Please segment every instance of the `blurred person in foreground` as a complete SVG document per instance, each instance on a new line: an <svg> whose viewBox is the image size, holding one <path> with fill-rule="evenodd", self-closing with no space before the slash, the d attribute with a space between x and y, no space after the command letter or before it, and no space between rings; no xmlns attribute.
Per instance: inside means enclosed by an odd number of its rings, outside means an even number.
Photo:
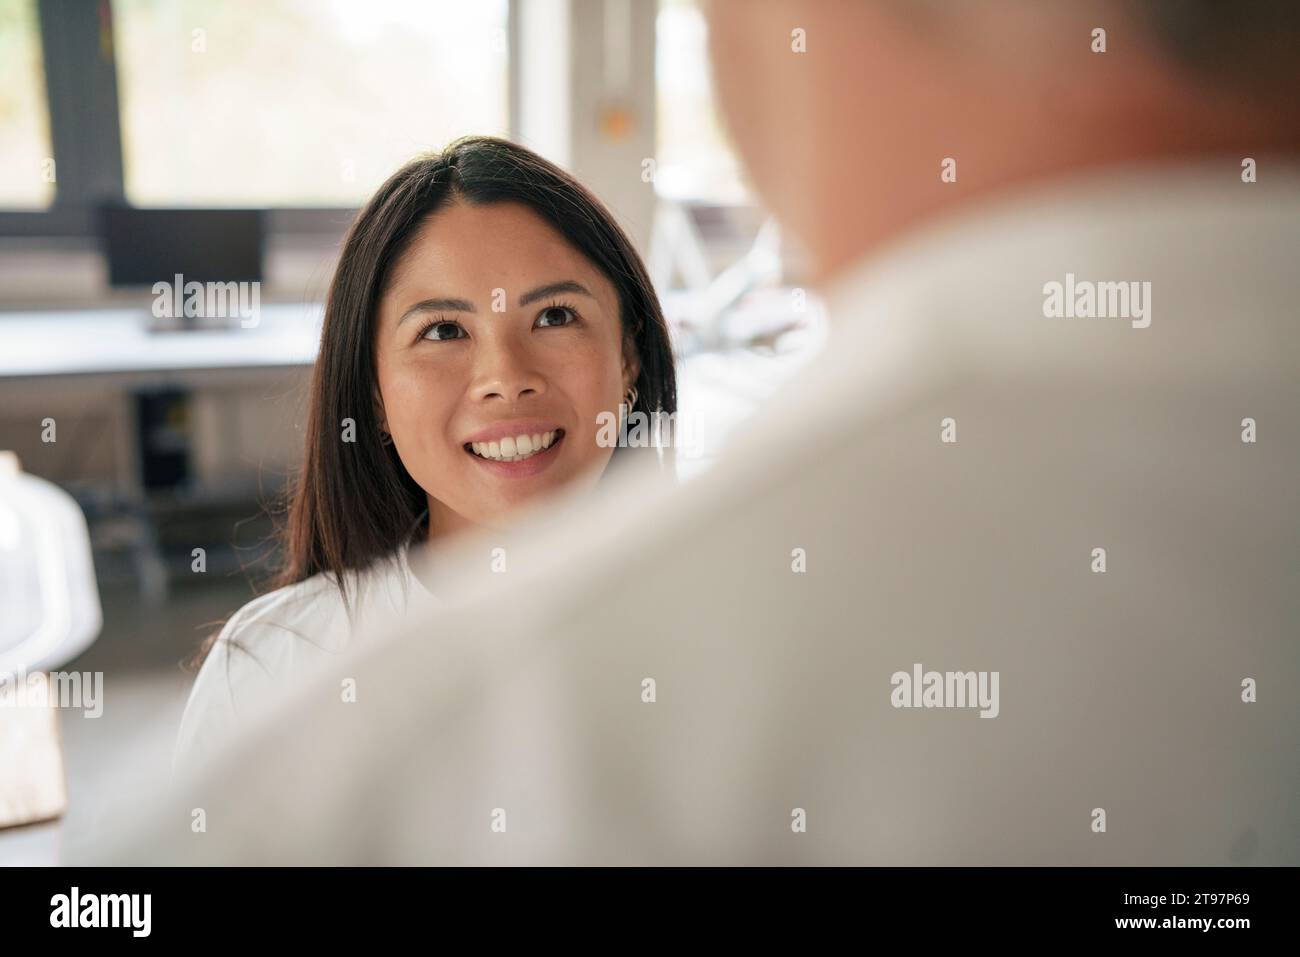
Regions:
<svg viewBox="0 0 1300 957"><path fill-rule="evenodd" d="M470 542L439 574L456 577L446 605L394 620L379 642L283 705L220 769L143 814L137 830L97 851L103 862L1133 864L1300 863L1297 543L1300 539L1300 335L1297 331L1300 232L1300 18L1293 4L991 2L725 3L710 8L710 38L719 98L761 199L806 246L833 317L829 348L763 411L706 476L673 491L634 474L599 509L549 512L516 538ZM491 549L505 548L507 572L488 573Z"/></svg>

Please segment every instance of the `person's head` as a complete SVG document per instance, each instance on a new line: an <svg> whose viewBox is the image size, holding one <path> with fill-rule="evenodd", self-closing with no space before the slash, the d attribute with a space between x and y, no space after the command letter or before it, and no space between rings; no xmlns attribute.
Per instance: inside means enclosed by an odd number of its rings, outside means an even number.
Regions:
<svg viewBox="0 0 1300 957"><path fill-rule="evenodd" d="M357 217L346 240L328 296L313 384L302 473L293 492L287 531L285 580L300 580L320 571L355 570L397 550L415 532L426 507L430 539L468 527L503 527L518 506L561 488L577 489L597 483L617 451L599 439L600 427L633 410L648 415L676 412L675 374L668 331L655 293L633 245L604 206L570 175L523 147L495 138L470 137L406 165L383 184ZM634 390L631 409L619 408Z"/></svg>
<svg viewBox="0 0 1300 957"><path fill-rule="evenodd" d="M806 245L814 272L824 279L890 237L940 209L1009 185L1086 166L1143 161L1194 153L1296 151L1300 143L1300 5L1290 0L1100 0L1068 4L1034 0L764 0L710 0L709 35L715 82L725 118L758 193L787 228ZM956 183L945 183L940 176L945 158L956 160Z"/></svg>

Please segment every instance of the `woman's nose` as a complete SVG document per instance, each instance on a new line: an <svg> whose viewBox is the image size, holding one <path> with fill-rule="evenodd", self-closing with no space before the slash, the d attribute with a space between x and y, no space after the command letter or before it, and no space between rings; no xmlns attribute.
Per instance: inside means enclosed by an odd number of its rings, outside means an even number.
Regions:
<svg viewBox="0 0 1300 957"><path fill-rule="evenodd" d="M475 371L472 390L474 398L484 400L500 398L512 403L523 397L542 395L545 391L545 379L530 360L527 350L517 343L506 341L481 342L475 356Z"/></svg>

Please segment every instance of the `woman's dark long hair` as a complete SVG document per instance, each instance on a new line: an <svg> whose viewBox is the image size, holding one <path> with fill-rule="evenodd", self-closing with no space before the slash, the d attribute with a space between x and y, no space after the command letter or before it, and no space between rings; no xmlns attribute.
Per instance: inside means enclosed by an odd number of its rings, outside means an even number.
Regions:
<svg viewBox="0 0 1300 957"><path fill-rule="evenodd" d="M634 410L648 414L676 412L675 368L668 331L656 293L632 243L603 204L571 175L526 148L499 138L474 136L457 140L440 153L416 158L391 176L360 211L346 237L326 301L320 347L312 378L302 468L287 490L279 539L279 568L270 581L272 589L301 582L319 573L330 573L348 603L347 575L395 553L411 537L427 507L426 493L403 467L394 445L382 443L374 398L378 394L374 344L376 314L391 271L427 218L454 200L476 205L515 201L531 208L602 272L617 290L624 342L634 348L640 364ZM341 441L348 420L352 420L354 441ZM216 639L211 637L200 652L203 657Z"/></svg>

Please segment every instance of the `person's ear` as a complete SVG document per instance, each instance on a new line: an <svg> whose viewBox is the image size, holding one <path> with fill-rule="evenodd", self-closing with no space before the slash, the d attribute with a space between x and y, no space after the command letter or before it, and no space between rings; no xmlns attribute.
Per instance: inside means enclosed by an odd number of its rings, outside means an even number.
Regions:
<svg viewBox="0 0 1300 957"><path fill-rule="evenodd" d="M377 385L372 393L373 409L374 418L377 423L381 433L389 433L385 408Z"/></svg>
<svg viewBox="0 0 1300 957"><path fill-rule="evenodd" d="M628 342L624 344L622 365L623 387L624 395L636 383L640 374L640 362L635 343Z"/></svg>

